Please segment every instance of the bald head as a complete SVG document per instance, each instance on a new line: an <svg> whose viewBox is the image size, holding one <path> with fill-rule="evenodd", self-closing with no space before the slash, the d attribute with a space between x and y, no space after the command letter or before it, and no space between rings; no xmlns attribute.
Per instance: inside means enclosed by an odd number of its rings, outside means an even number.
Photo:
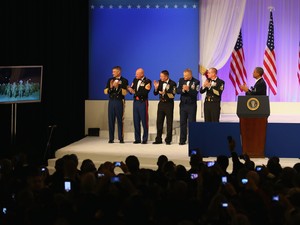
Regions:
<svg viewBox="0 0 300 225"><path fill-rule="evenodd" d="M136 79L142 79L144 76L144 70L141 68L140 68L136 70Z"/></svg>

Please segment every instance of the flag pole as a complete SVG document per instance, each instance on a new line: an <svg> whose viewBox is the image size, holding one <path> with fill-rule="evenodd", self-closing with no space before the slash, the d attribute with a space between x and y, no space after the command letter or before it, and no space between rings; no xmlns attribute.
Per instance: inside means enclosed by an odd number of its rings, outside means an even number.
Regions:
<svg viewBox="0 0 300 225"><path fill-rule="evenodd" d="M269 13L270 12L276 11L275 10L274 6L268 6ZM267 95L270 95L270 88L268 85L267 91Z"/></svg>
<svg viewBox="0 0 300 225"><path fill-rule="evenodd" d="M268 6L269 11L271 12L275 11L275 7L273 6Z"/></svg>

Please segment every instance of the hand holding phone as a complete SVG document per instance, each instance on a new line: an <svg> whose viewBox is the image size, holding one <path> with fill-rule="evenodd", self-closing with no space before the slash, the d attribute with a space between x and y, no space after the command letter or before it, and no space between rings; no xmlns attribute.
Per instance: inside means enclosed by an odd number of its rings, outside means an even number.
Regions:
<svg viewBox="0 0 300 225"><path fill-rule="evenodd" d="M279 201L279 195L273 195L272 198L273 201Z"/></svg>
<svg viewBox="0 0 300 225"><path fill-rule="evenodd" d="M66 192L72 191L71 190L71 182L69 181L65 181L64 184L64 188Z"/></svg>
<svg viewBox="0 0 300 225"><path fill-rule="evenodd" d="M214 161L210 161L206 163L207 167L211 167L214 166L215 162Z"/></svg>
<svg viewBox="0 0 300 225"><path fill-rule="evenodd" d="M256 166L255 170L258 172L262 170L263 167L261 166Z"/></svg>
<svg viewBox="0 0 300 225"><path fill-rule="evenodd" d="M196 173L191 173L191 179L193 180L198 178L198 174Z"/></svg>
<svg viewBox="0 0 300 225"><path fill-rule="evenodd" d="M97 175L98 178L104 177L105 176L104 173L102 173L98 172Z"/></svg>
<svg viewBox="0 0 300 225"><path fill-rule="evenodd" d="M242 179L241 180L242 184L247 184L248 183L248 179L244 178Z"/></svg>
<svg viewBox="0 0 300 225"><path fill-rule="evenodd" d="M120 181L120 177L116 176L112 176L114 177L111 177L110 181L112 182L110 183L119 183Z"/></svg>
<svg viewBox="0 0 300 225"><path fill-rule="evenodd" d="M222 208L227 208L228 207L228 203L226 202L222 202L221 205Z"/></svg>
<svg viewBox="0 0 300 225"><path fill-rule="evenodd" d="M222 184L226 184L227 182L227 176L222 176L221 180L222 182Z"/></svg>
<svg viewBox="0 0 300 225"><path fill-rule="evenodd" d="M121 162L115 162L114 165L116 167L120 167L121 166Z"/></svg>

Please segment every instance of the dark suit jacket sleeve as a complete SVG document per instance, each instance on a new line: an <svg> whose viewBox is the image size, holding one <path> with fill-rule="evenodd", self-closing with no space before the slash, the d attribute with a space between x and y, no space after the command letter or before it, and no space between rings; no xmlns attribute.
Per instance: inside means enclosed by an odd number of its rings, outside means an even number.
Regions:
<svg viewBox="0 0 300 225"><path fill-rule="evenodd" d="M246 92L246 95L266 95L266 84L264 80L262 79L264 78L262 78L258 80L255 84L253 88L253 90L248 90L250 91Z"/></svg>

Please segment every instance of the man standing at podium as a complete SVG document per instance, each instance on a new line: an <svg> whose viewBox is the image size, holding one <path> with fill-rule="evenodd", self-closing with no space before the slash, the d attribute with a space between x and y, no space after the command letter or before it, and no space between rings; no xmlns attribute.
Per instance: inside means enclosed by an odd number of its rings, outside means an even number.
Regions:
<svg viewBox="0 0 300 225"><path fill-rule="evenodd" d="M204 105L204 116L205 122L219 122L220 112L221 108L220 103L221 105L221 99L222 93L224 89L225 82L217 77L217 69L215 68L210 68L208 71L207 75L208 77L206 81L205 81L200 89L200 93L202 94L206 92L206 95Z"/></svg>
<svg viewBox="0 0 300 225"><path fill-rule="evenodd" d="M257 79L255 84L254 87L250 87L250 89L248 88L246 84L240 85L240 87L246 94L247 95L266 95L266 84L263 78L262 77L264 73L264 72L263 68L259 67L256 67L253 72L253 78Z"/></svg>

